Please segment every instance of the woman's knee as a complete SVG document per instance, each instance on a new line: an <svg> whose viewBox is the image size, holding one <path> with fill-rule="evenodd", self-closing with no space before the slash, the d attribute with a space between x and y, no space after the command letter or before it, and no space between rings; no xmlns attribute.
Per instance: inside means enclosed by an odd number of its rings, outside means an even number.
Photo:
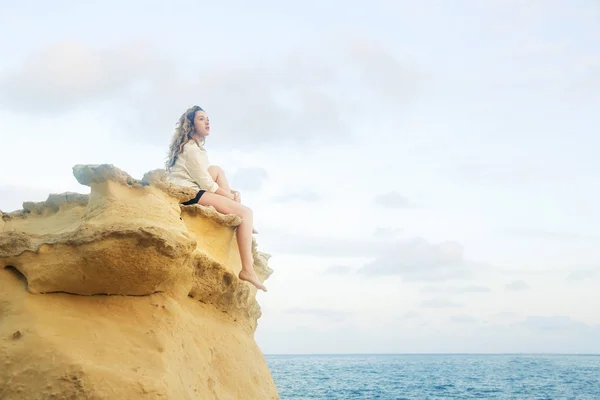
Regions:
<svg viewBox="0 0 600 400"><path fill-rule="evenodd" d="M223 171L220 166L216 165L210 165L208 168L209 173L214 176L217 176L223 173Z"/></svg>
<svg viewBox="0 0 600 400"><path fill-rule="evenodd" d="M253 217L253 210L248 207L244 205L240 204L239 203L238 214L242 219L248 219Z"/></svg>

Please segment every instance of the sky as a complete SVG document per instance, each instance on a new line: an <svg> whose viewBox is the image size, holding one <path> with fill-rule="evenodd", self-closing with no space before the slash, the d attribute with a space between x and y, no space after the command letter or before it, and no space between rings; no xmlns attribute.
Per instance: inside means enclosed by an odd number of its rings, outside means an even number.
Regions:
<svg viewBox="0 0 600 400"><path fill-rule="evenodd" d="M382 1L355 3L328 0L295 2L267 1L51 1L0 1L0 210L19 210L23 201L44 201L49 193L90 192L72 177L73 165L111 163L139 180L146 171L162 168L176 121L190 105L202 105L211 119L211 136L207 142L210 161L222 167L255 215L259 248L270 254L274 273L266 282L269 292L257 294L263 313L254 337L265 354L354 353L600 353L600 211L600 159L596 156L600 147L600 4L592 0Z"/></svg>

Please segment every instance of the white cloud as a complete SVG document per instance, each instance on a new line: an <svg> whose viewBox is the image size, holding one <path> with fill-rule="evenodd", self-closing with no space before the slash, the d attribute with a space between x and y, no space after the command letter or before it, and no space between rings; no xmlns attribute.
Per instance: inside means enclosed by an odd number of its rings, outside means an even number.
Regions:
<svg viewBox="0 0 600 400"><path fill-rule="evenodd" d="M505 285L505 289L508 291L520 291L529 290L530 286L525 281L521 280L515 280Z"/></svg>
<svg viewBox="0 0 600 400"><path fill-rule="evenodd" d="M236 190L240 190L255 191L260 190L263 184L268 178L268 173L264 168L260 167L248 167L244 168L241 168L236 171L232 178L232 185Z"/></svg>
<svg viewBox="0 0 600 400"><path fill-rule="evenodd" d="M168 58L166 51L142 42L131 42L107 48L101 48L80 42L62 42L46 47L1 77L2 102L6 108L24 112L35 111L51 113L63 113L79 107L106 107L128 136L163 143L165 132L170 131L183 111L195 103L202 106L210 116L215 133L210 141L218 146L258 147L270 143L303 143L335 140L352 135L352 127L347 124L347 116L364 106L353 96L347 96L348 89L356 90L359 84L361 92L370 94L379 104L399 105L397 101L407 102L414 98L415 74L378 43L357 39L313 43L307 54L289 52L273 60L246 60L243 67L235 63L224 65L205 63L198 65L191 61L184 65ZM326 43L338 50L333 53ZM192 76L187 72L195 69Z"/></svg>
<svg viewBox="0 0 600 400"><path fill-rule="evenodd" d="M291 308L284 311L291 314L300 314L314 316L320 318L324 318L328 320L339 320L343 319L347 317L349 313L346 311L333 309L323 308Z"/></svg>
<svg viewBox="0 0 600 400"><path fill-rule="evenodd" d="M421 315L419 313L414 311L410 311L403 314L403 318L410 319L417 318Z"/></svg>
<svg viewBox="0 0 600 400"><path fill-rule="evenodd" d="M370 260L354 271L359 275L371 277L400 276L406 281L433 281L462 280L471 278L479 268L490 268L489 266L464 259L462 245L454 241L447 241L439 243L432 243L420 237L390 240L367 240L337 239L328 237L304 236L289 234L282 232L272 232L271 248L276 252L289 254L307 254L323 257L351 257ZM346 274L351 271L347 268L330 268L328 274L342 273ZM463 290L480 291L481 287L471 286Z"/></svg>
<svg viewBox="0 0 600 400"><path fill-rule="evenodd" d="M549 231L538 229L514 228L512 229L503 229L498 233L502 234L515 237L535 239L552 240L563 241L572 240L591 239L593 238L579 233L565 232L561 232Z"/></svg>
<svg viewBox="0 0 600 400"><path fill-rule="evenodd" d="M302 191L291 192L277 196L272 200L279 203L302 202L317 202L321 200L322 196L315 192L310 190L311 189L307 189Z"/></svg>
<svg viewBox="0 0 600 400"><path fill-rule="evenodd" d="M278 231L271 234L271 246L273 250L283 254L310 255L326 257L371 257L380 254L388 249L391 244L372 240L356 240L323 236L307 236L288 233Z"/></svg>
<svg viewBox="0 0 600 400"><path fill-rule="evenodd" d="M470 324L478 322L478 319L472 316L466 315L457 315L450 317L450 321L453 322L461 324Z"/></svg>
<svg viewBox="0 0 600 400"><path fill-rule="evenodd" d="M348 274L354 272L353 268L349 266L339 266L335 265L337 266L332 266L327 268L325 272L325 274L332 275L343 275Z"/></svg>
<svg viewBox="0 0 600 400"><path fill-rule="evenodd" d="M408 199L397 192L391 192L382 194L375 196L374 201L377 204L383 207L390 208L405 208L410 207L411 204Z"/></svg>
<svg viewBox="0 0 600 400"><path fill-rule="evenodd" d="M528 316L525 320L521 322L521 325L526 328L538 331L562 331L585 330L591 328L583 323L574 320L567 316Z"/></svg>
<svg viewBox="0 0 600 400"><path fill-rule="evenodd" d="M458 242L445 242L437 244L432 244L421 238L415 238L407 241L396 242L389 250L361 268L358 273L371 276L390 276L397 275L408 281L419 281L461 279L471 277L473 268L463 259L463 247Z"/></svg>
<svg viewBox="0 0 600 400"><path fill-rule="evenodd" d="M443 299L431 299L429 300L423 300L421 303L421 307L426 308L459 308L464 306L460 304L449 300Z"/></svg>
<svg viewBox="0 0 600 400"><path fill-rule="evenodd" d="M395 239L404 232L404 229L400 228L388 227L377 227L372 235L376 238L387 239Z"/></svg>
<svg viewBox="0 0 600 400"><path fill-rule="evenodd" d="M446 293L450 294L473 293L488 293L492 291L489 287L477 285L468 285L460 287L454 286L427 286L420 289L421 293Z"/></svg>
<svg viewBox="0 0 600 400"><path fill-rule="evenodd" d="M567 282L579 282L588 280L593 279L600 276L600 268L590 268L586 269L581 269L570 272L566 279Z"/></svg>
<svg viewBox="0 0 600 400"><path fill-rule="evenodd" d="M16 69L0 77L0 100L5 108L12 109L22 112L62 113L77 108L96 105L104 100L113 100L135 91L157 79L165 72L167 65L148 42L136 41L105 49L97 49L75 41L67 41L53 44L32 56Z"/></svg>

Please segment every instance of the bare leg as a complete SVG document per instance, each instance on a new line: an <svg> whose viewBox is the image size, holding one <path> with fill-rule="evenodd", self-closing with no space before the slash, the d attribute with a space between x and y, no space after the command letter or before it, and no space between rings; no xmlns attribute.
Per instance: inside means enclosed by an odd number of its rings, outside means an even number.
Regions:
<svg viewBox="0 0 600 400"><path fill-rule="evenodd" d="M233 192L236 196L235 200L237 203L241 203L241 196L239 192L232 191L230 187L225 173L221 167L215 165L211 165L208 169L209 173L213 179L219 186L221 188L228 191ZM256 234L259 232L254 228L252 228L252 233Z"/></svg>
<svg viewBox="0 0 600 400"><path fill-rule="evenodd" d="M231 192L231 187L230 189L229 183L223 170L219 166L211 165L208 169L209 174L210 174L213 179L219 186L219 187L223 189Z"/></svg>
<svg viewBox="0 0 600 400"><path fill-rule="evenodd" d="M253 266L254 262L252 254L252 234L253 214L251 209L225 197L208 192L205 192L197 203L201 205L211 205L219 212L225 214L236 214L242 218L242 223L237 227L236 234L239 251L242 265L242 269L239 275L240 279L250 282L257 288L266 292L266 288L260 281L257 276Z"/></svg>

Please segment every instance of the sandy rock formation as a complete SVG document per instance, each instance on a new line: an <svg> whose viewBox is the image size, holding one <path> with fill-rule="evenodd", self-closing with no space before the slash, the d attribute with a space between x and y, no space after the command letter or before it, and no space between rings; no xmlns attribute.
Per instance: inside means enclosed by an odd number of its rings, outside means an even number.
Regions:
<svg viewBox="0 0 600 400"><path fill-rule="evenodd" d="M77 165L73 170L76 180L91 187L90 195L71 193L50 196L42 203L23 203L23 210L0 215L0 399L229 399L242 400L279 398L264 358L253 337L261 313L253 286L236 278L241 268L234 229L242 221L236 216L219 214L213 207L183 206L178 203L194 196L194 190L168 183L165 173L159 170L147 173L140 181L110 165ZM263 282L272 272L267 263L270 255L258 251L254 242L255 269Z"/></svg>

